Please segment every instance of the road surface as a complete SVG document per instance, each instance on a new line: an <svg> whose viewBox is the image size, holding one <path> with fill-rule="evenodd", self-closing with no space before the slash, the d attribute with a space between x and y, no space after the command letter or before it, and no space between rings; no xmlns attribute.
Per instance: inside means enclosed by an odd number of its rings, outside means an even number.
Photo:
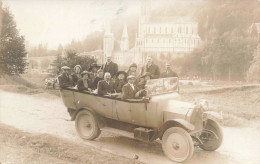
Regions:
<svg viewBox="0 0 260 164"><path fill-rule="evenodd" d="M17 128L27 132L36 133L46 133L71 140L75 142L89 145L104 151L129 158L132 158L134 154L138 155L141 162L152 164L165 164L174 163L165 157L162 151L161 144L157 141L148 144L118 135L106 132L102 133L99 138L93 141L85 141L79 138L76 133L74 122L65 121L70 118L60 98L54 95L44 93L32 95L27 95L0 91L0 122ZM256 164L260 163L260 127L254 123L250 126L233 128L235 127L223 127L224 139L222 146L217 151L211 152L207 152L200 149L196 148L192 158L185 163L190 163L194 164L203 163L220 164L218 163L233 164L241 163L250 164L248 163Z"/></svg>

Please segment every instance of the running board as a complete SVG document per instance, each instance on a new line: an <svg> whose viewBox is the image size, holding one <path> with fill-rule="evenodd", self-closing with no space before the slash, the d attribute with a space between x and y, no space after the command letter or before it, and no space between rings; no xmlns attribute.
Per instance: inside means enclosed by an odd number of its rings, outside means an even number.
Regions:
<svg viewBox="0 0 260 164"><path fill-rule="evenodd" d="M105 131L109 132L123 136L130 138L134 138L134 133L133 133L126 131L122 130L109 127L104 127L100 129L102 130L100 131Z"/></svg>

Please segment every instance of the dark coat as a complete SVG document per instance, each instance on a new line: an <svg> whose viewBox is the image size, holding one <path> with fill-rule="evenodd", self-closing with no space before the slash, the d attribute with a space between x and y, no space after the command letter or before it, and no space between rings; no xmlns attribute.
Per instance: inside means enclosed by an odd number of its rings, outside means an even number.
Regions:
<svg viewBox="0 0 260 164"><path fill-rule="evenodd" d="M122 88L127 82L124 80L122 80L116 79L115 84L115 89L117 93L118 93L122 92Z"/></svg>
<svg viewBox="0 0 260 164"><path fill-rule="evenodd" d="M129 83L128 83L124 85L122 89L122 98L125 99L134 99L135 98L135 94L139 91L138 87L134 84L134 91L132 88Z"/></svg>
<svg viewBox="0 0 260 164"><path fill-rule="evenodd" d="M58 77L59 84L60 88L74 87L73 86L73 84L72 79L68 78L70 77L68 76L64 73L59 76Z"/></svg>
<svg viewBox="0 0 260 164"><path fill-rule="evenodd" d="M158 66L152 63L152 65L148 67L148 65L144 65L142 68L141 72L141 76L144 75L145 72L150 72L151 74L151 79L155 79L160 77L160 71Z"/></svg>
<svg viewBox="0 0 260 164"><path fill-rule="evenodd" d="M80 78L81 78L80 74L78 75L74 73L75 74L72 74L73 85L75 86Z"/></svg>
<svg viewBox="0 0 260 164"><path fill-rule="evenodd" d="M175 77L178 77L177 73L172 71L170 68L169 70L164 72L161 74L161 78Z"/></svg>
<svg viewBox="0 0 260 164"><path fill-rule="evenodd" d="M94 89L97 89L98 82L102 80L103 80L103 78L97 77L95 77L93 84Z"/></svg>
<svg viewBox="0 0 260 164"><path fill-rule="evenodd" d="M78 90L82 90L80 91L84 90L88 90L88 88L92 89L93 91L94 87L92 83L89 79L87 80L88 86L88 87L87 89L84 85L83 79L79 79L77 83Z"/></svg>
<svg viewBox="0 0 260 164"><path fill-rule="evenodd" d="M101 69L103 69L104 73L107 72L109 72L111 75L111 77L114 77L118 71L118 65L115 63L113 63L112 60L109 64L105 63L106 64L102 65Z"/></svg>
<svg viewBox="0 0 260 164"><path fill-rule="evenodd" d="M109 93L114 93L115 91L114 82L110 81L109 85L105 80L102 80L98 82L97 90L97 94L100 95L105 95Z"/></svg>

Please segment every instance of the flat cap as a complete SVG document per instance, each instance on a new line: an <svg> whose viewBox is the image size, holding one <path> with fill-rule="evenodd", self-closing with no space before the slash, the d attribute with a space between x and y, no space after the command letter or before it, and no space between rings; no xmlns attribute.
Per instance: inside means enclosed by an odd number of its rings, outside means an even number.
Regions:
<svg viewBox="0 0 260 164"><path fill-rule="evenodd" d="M67 66L64 66L60 68L63 70L69 70L71 68Z"/></svg>

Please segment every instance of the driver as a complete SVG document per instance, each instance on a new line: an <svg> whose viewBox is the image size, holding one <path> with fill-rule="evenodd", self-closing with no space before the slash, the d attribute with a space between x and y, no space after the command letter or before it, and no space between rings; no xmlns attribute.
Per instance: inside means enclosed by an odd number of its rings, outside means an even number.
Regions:
<svg viewBox="0 0 260 164"><path fill-rule="evenodd" d="M136 94L139 90L137 86L134 84L135 78L135 76L131 75L130 75L127 77L128 83L123 86L122 91L122 98L125 99L134 99Z"/></svg>

